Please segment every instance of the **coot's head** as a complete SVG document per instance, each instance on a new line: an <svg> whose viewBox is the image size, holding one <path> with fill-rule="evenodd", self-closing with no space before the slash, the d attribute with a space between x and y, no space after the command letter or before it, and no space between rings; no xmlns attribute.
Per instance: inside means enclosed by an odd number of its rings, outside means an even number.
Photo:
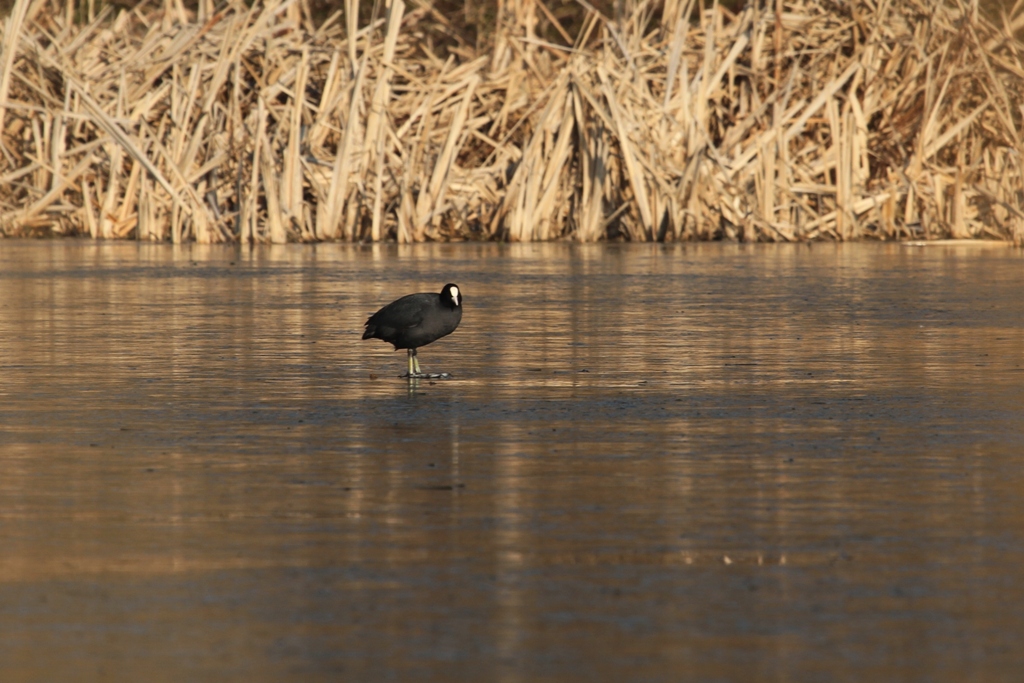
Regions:
<svg viewBox="0 0 1024 683"><path fill-rule="evenodd" d="M460 307L462 303L462 297L460 289L457 285L449 283L444 286L441 292L441 302L447 307L454 309Z"/></svg>

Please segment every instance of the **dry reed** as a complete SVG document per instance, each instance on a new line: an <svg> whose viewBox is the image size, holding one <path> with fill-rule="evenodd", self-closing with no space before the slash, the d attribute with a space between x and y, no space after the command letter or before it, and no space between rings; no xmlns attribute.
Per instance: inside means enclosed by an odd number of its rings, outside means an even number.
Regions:
<svg viewBox="0 0 1024 683"><path fill-rule="evenodd" d="M502 0L493 42L485 51L456 46L442 59L429 46L445 20L428 3L391 0L367 25L358 25L355 0L345 0L346 11L315 27L302 0L214 4L202 0L194 13L175 0L75 19L75 5L54 0L18 0L3 26L0 48L0 232L7 235L87 234L97 238L215 242L502 239L759 240L950 238L986 237L1024 242L1024 74L1021 3L997 25L979 15L976 6L937 0L786 0L733 13L717 4L701 12L691 0L627 0L624 17L613 21L589 6L580 34L555 45L535 33L542 0Z"/></svg>

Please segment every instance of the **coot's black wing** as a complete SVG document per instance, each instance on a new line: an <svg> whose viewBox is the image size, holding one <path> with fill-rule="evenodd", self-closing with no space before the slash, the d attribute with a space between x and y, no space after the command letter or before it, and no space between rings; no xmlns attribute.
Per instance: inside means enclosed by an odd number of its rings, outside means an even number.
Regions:
<svg viewBox="0 0 1024 683"><path fill-rule="evenodd" d="M377 338L396 345L396 348L409 337L415 337L414 330L422 324L428 311L438 305L439 298L438 294L420 293L404 296L383 307L367 320L363 339Z"/></svg>

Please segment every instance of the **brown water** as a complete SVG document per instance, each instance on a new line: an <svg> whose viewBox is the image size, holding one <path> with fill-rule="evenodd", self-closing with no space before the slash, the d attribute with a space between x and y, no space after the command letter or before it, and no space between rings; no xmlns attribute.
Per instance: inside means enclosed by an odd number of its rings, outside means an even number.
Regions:
<svg viewBox="0 0 1024 683"><path fill-rule="evenodd" d="M294 246L248 250L121 243L0 241L0 677L4 681L1019 681L1024 661L1024 254L1002 247L544 245ZM437 289L450 280L463 287L466 314L457 333L419 352L424 372L451 372L455 379L411 385L401 378L406 354L358 337L367 314L403 293Z"/></svg>

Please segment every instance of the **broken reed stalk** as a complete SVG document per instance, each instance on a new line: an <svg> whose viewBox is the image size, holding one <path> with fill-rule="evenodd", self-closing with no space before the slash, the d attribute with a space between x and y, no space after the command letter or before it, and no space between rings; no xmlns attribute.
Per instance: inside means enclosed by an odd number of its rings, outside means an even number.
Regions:
<svg viewBox="0 0 1024 683"><path fill-rule="evenodd" d="M392 0L360 26L355 0L347 0L343 23L335 16L316 28L301 0L266 0L249 7L237 0L218 7L204 0L194 14L174 0L89 16L89 23L74 23L75 8L56 0L18 0L3 25L0 53L0 232L6 235L86 234L99 238L221 242L508 239L649 240L732 239L774 241L978 237L1024 242L1024 45L1013 37L1024 27L1022 3L997 26L960 0L862 0L837 5L827 0L759 0L735 14L717 4L698 13L693 0L626 1L623 17L613 22L589 6L578 37L561 30L557 45L537 36L538 16L551 16L540 0L506 2L489 50L456 47L444 59L426 50L425 34L444 32L446 19L428 5Z"/></svg>

